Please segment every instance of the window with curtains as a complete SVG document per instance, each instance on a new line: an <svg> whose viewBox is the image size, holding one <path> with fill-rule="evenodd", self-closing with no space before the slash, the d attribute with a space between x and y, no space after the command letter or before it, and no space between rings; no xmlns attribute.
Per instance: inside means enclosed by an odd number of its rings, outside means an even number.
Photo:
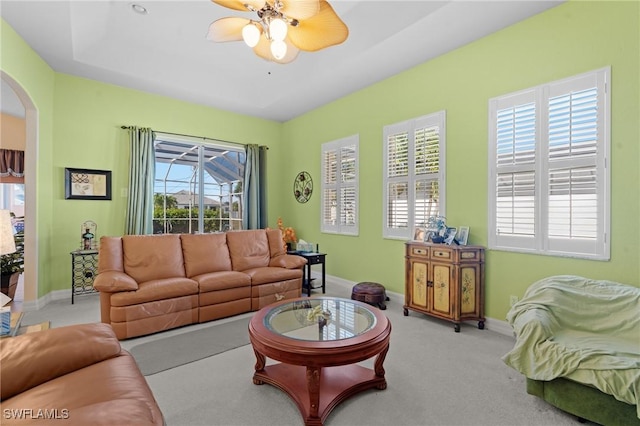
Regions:
<svg viewBox="0 0 640 426"><path fill-rule="evenodd" d="M359 170L358 166L359 136L355 135L346 138L323 144L321 149L322 161L322 172L321 189L322 193L321 232L351 235L358 235L359 226L358 217L358 194Z"/></svg>
<svg viewBox="0 0 640 426"><path fill-rule="evenodd" d="M243 147L233 144L183 136L156 133L155 147L156 169L154 191L154 233L195 233L212 232L242 229L242 212L244 205L242 193L246 155Z"/></svg>
<svg viewBox="0 0 640 426"><path fill-rule="evenodd" d="M609 170L608 166L610 129L609 94L608 86L610 69L605 68L489 100L489 210L489 247L495 249L530 252L562 256L609 259Z"/></svg>
<svg viewBox="0 0 640 426"><path fill-rule="evenodd" d="M445 128L446 114L444 110L429 115L390 125L384 127L383 132L384 156L384 172L383 187L384 207L383 216L384 220L383 233L384 238L412 239L414 227L425 226L430 216L444 216L445 176Z"/></svg>

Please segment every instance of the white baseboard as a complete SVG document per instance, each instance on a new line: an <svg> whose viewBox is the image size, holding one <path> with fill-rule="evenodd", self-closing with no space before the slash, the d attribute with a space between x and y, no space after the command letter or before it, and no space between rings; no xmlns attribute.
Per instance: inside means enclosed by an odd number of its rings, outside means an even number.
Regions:
<svg viewBox="0 0 640 426"><path fill-rule="evenodd" d="M508 336L513 337L513 328L505 321L493 318L485 318L485 329ZM331 285L337 285L345 289L345 291L350 292L352 288L357 282L350 281L342 278L329 275L326 275L327 282L331 282ZM402 306L404 303L404 294L386 290L387 295L390 299L392 301ZM317 271L312 271L312 278L321 279L321 273Z"/></svg>
<svg viewBox="0 0 640 426"><path fill-rule="evenodd" d="M45 295L34 301L26 301L22 302L22 307L23 311L34 311L40 309L49 303L53 301L68 299L70 304L71 293L71 289L65 289L63 290L57 290L50 292Z"/></svg>

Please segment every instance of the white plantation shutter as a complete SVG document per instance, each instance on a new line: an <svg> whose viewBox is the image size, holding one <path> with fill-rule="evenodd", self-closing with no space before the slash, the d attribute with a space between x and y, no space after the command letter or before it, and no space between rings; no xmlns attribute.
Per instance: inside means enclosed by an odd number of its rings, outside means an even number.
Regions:
<svg viewBox="0 0 640 426"><path fill-rule="evenodd" d="M321 232L336 233L350 235L358 235L358 151L359 139L358 134L350 137L328 143L322 144L322 197Z"/></svg>
<svg viewBox="0 0 640 426"><path fill-rule="evenodd" d="M409 134L404 128L400 128L397 133L391 133L386 136L387 160L385 168L387 177L387 196L385 197L387 205L386 213L387 215L386 226L396 231L400 231L401 235L406 234L409 225Z"/></svg>
<svg viewBox="0 0 640 426"><path fill-rule="evenodd" d="M514 245L529 249L535 248L536 222L536 206L538 201L536 189L536 139L538 135L536 116L536 92L529 90L501 98L492 104L492 128L495 145L492 151L495 173L493 193L495 196L494 205L494 238L497 244L503 246Z"/></svg>
<svg viewBox="0 0 640 426"><path fill-rule="evenodd" d="M609 171L606 166L609 149L609 94L606 87L609 72L608 68L490 100L490 180L493 189L490 188L490 247L517 250L529 250L541 253L602 259L609 259L609 244L606 237L609 231Z"/></svg>
<svg viewBox="0 0 640 426"><path fill-rule="evenodd" d="M383 237L409 239L413 234L414 227L424 225L430 216L443 215L444 175L444 146L445 112L441 112L384 127L383 135L384 149L384 185L383 190L385 202L383 232Z"/></svg>

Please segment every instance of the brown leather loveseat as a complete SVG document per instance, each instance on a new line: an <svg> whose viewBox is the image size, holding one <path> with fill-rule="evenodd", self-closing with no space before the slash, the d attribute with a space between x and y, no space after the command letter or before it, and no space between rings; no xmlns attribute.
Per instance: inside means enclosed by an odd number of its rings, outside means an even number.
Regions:
<svg viewBox="0 0 640 426"><path fill-rule="evenodd" d="M100 291L101 321L111 325L119 339L135 337L196 323L200 323L256 310L279 300L300 297L302 288L302 268L306 262L305 258L286 254L280 230L250 230L211 234L130 235L119 237L101 237L98 274L94 282L94 288Z"/></svg>
<svg viewBox="0 0 640 426"><path fill-rule="evenodd" d="M56 423L67 425L164 425L163 416L151 391L134 358L122 348L110 325L95 323L68 326L2 339L0 343L1 415L0 424L34 425Z"/></svg>

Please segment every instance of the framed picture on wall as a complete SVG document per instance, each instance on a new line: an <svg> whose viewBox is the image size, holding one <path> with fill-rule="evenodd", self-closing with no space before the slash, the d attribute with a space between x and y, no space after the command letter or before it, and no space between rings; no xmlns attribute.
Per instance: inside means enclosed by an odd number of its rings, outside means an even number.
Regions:
<svg viewBox="0 0 640 426"><path fill-rule="evenodd" d="M112 200L111 181L111 171L86 169L69 168L65 168L65 199L100 200Z"/></svg>
<svg viewBox="0 0 640 426"><path fill-rule="evenodd" d="M458 230L456 240L457 240L459 245L467 245L468 242L469 228L468 226L460 226Z"/></svg>

